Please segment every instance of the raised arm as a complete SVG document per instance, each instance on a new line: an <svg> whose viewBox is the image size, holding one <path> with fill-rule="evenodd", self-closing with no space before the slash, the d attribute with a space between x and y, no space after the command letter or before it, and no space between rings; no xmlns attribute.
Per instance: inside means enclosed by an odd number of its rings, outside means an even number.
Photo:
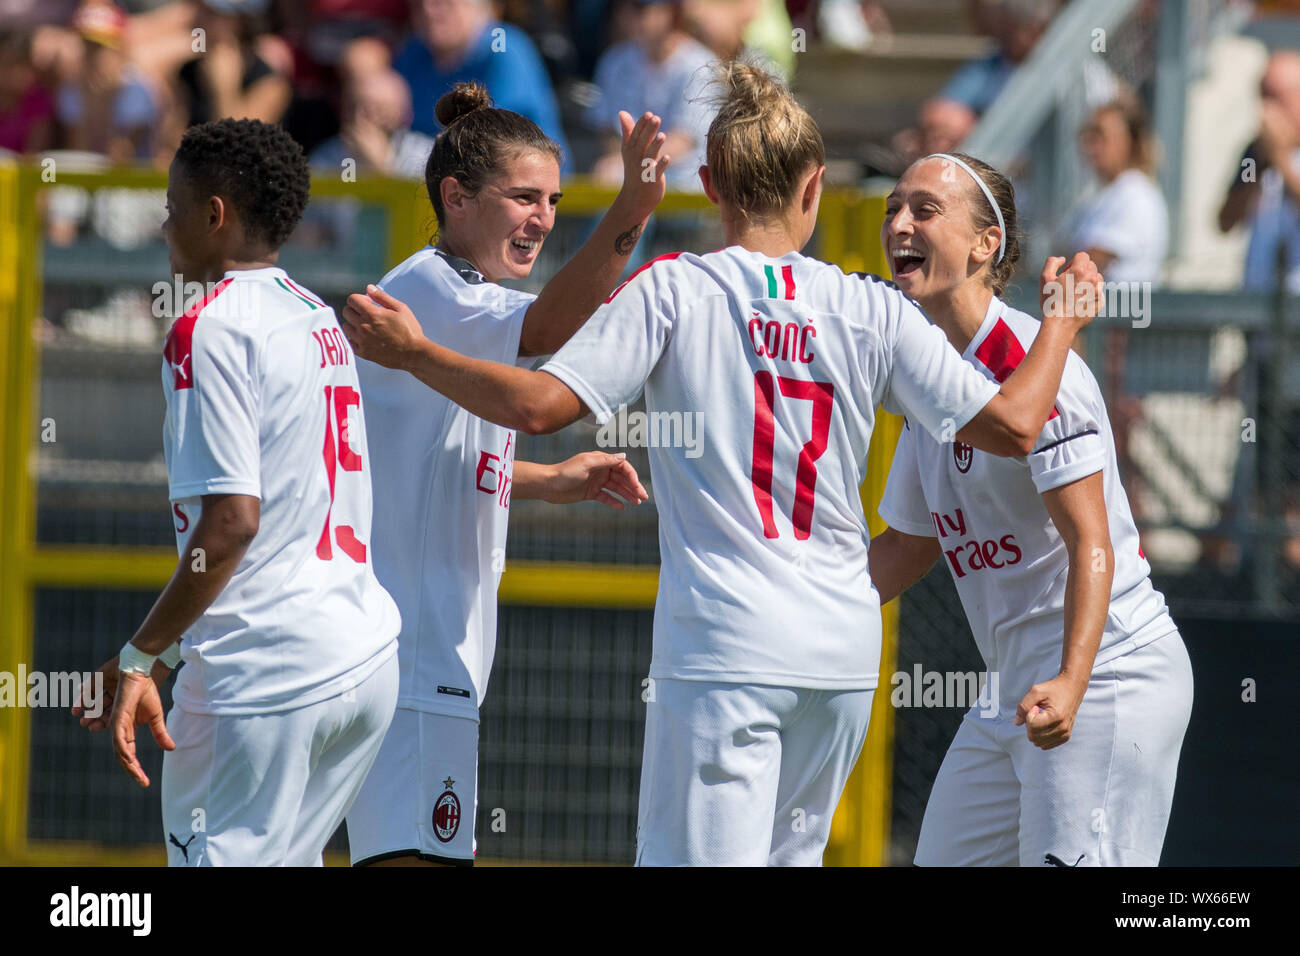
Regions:
<svg viewBox="0 0 1300 956"><path fill-rule="evenodd" d="M1088 255L1081 252L1075 255L1064 273L1057 275L1065 259L1053 256L1047 260L1040 278L1040 295L1043 311L1041 328L1026 356L1014 373L1003 382L1000 391L955 435L958 440L986 452L1006 457L1017 457L1029 454L1052 410L1071 345L1077 333L1095 317L1103 297L1102 276Z"/></svg>
<svg viewBox="0 0 1300 956"><path fill-rule="evenodd" d="M1259 185L1257 181L1243 181L1238 173L1227 193L1218 213L1218 225L1221 232L1229 232L1246 219L1258 201L1259 193Z"/></svg>
<svg viewBox="0 0 1300 956"><path fill-rule="evenodd" d="M550 279L525 314L520 341L520 355L547 355L559 350L615 288L647 220L666 191L664 172L671 158L663 149L666 135L659 131L660 117L648 112L634 123L629 113L621 111L619 115L623 130L622 156L624 167L623 186L597 228L569 262Z"/></svg>

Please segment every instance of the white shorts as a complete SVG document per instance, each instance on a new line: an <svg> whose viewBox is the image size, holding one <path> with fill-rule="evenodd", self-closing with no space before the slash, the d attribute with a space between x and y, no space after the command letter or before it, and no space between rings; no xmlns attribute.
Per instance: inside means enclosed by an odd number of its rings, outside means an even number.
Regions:
<svg viewBox="0 0 1300 956"><path fill-rule="evenodd" d="M473 719L399 708L368 777L346 818L352 865L361 865L404 856L416 856L430 862L472 867L476 848L478 722Z"/></svg>
<svg viewBox="0 0 1300 956"><path fill-rule="evenodd" d="M1028 742L1025 727L1012 724L1014 714L983 717L976 707L967 712L941 766L926 808L914 862L923 866L1035 866L1046 865L1157 866L1170 813L1182 741L1190 717L1193 688L1190 661L1180 636L1175 632L1095 668L1067 743L1045 751Z"/></svg>
<svg viewBox="0 0 1300 956"><path fill-rule="evenodd" d="M821 865L834 811L865 740L874 690L817 690L692 680L654 679L648 705L639 804L636 865Z"/></svg>
<svg viewBox="0 0 1300 956"><path fill-rule="evenodd" d="M165 722L177 748L164 754L161 790L164 834L170 866L321 866L323 848L340 825L379 750L396 705L399 672L395 646L388 659L351 691L301 708L265 714L239 716L194 714L173 706Z"/></svg>

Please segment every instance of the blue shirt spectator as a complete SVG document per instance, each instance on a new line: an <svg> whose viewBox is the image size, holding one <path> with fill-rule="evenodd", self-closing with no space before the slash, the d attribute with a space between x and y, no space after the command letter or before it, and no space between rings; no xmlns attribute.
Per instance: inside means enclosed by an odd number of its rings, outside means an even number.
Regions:
<svg viewBox="0 0 1300 956"><path fill-rule="evenodd" d="M947 82L936 98L958 102L966 106L978 116L983 114L997 97L1016 70L1018 64L1013 62L1000 50L986 56L969 61L959 68Z"/></svg>
<svg viewBox="0 0 1300 956"><path fill-rule="evenodd" d="M591 169L595 180L613 186L622 180L620 109L629 112L634 120L647 110L661 117L666 151L673 161L668 173L670 189L701 190L698 168L706 162L706 135L716 110L705 98L715 55L686 32L682 0L634 0L628 20L630 38L607 49L598 62L594 79L599 92L587 110L586 123L603 134L609 146Z"/></svg>
<svg viewBox="0 0 1300 956"><path fill-rule="evenodd" d="M1244 221L1251 232L1244 265L1243 287L1249 291L1272 291L1280 284L1289 294L1300 294L1300 51L1278 50L1271 55L1260 83L1260 132L1244 154L1238 173L1219 212L1219 229L1227 231ZM1286 260L1279 264L1278 258L1284 251Z"/></svg>
<svg viewBox="0 0 1300 956"><path fill-rule="evenodd" d="M967 62L951 78L936 98L955 101L966 106L979 117L988 109L1019 66L1025 60L1048 27L1060 6L1060 0L996 0L996 2L977 2L972 5L978 31L992 36L997 42L996 52Z"/></svg>
<svg viewBox="0 0 1300 956"><path fill-rule="evenodd" d="M1278 265L1279 248L1284 247L1286 256L1281 279L1287 292L1300 295L1300 208L1288 197L1280 171L1270 167L1260 175L1259 201L1249 218L1250 236L1244 265L1243 288L1249 291L1273 291L1279 282ZM1300 149L1291 156L1293 168L1300 169Z"/></svg>
<svg viewBox="0 0 1300 956"><path fill-rule="evenodd" d="M531 119L564 150L565 162L562 172L569 173L571 166L569 149L561 126L558 107L543 61L529 37L519 29L489 19L470 41L463 59L451 67L440 67L419 29L396 54L394 67L406 80L411 90L413 111L412 130L434 137L441 128L434 115L436 101L458 81L478 81L487 88L497 107L517 112Z"/></svg>

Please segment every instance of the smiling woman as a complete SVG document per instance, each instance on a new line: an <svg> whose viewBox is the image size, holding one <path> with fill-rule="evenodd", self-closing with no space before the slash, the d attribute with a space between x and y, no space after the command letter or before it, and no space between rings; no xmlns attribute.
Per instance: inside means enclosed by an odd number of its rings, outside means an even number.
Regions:
<svg viewBox="0 0 1300 956"><path fill-rule="evenodd" d="M651 442L650 459L661 491L660 574L639 805L637 862L641 865L818 865L829 836L833 811L865 737L880 655L881 616L867 568L867 530L859 494L878 403L907 412L928 429L996 455L1025 454L1051 412L1070 342L1087 317L1053 313L1030 353L999 386L965 365L897 287L801 255L814 232L825 170L825 146L815 122L784 85L756 64L732 60L715 70L717 114L709 130L701 185L718 208L727 247L704 255L682 252L661 256L633 274L546 365L534 372L460 348L454 335L422 334L421 306L406 307L398 288L350 297L345 316L357 351L409 374L490 423L536 432L557 430L590 412L609 431L621 429L627 405L641 395L660 436L671 421L706 422L707 455L687 441ZM1085 256L1066 273L1083 288L1100 279Z"/></svg>
<svg viewBox="0 0 1300 956"><path fill-rule="evenodd" d="M919 865L1156 865L1160 856L1192 693L1188 655L1150 574L1116 465L1109 419L1097 382L1078 355L1070 353L1048 420L1019 457L998 458L962 442L928 434L911 420L898 443L879 514L890 526L869 544L870 574L885 604L941 561L951 573L988 673L1000 677L989 709L968 711L931 790L915 858ZM1020 254L1013 188L1002 173L965 154L935 154L909 166L888 198L881 236L899 287L919 304L961 358L991 381L1003 382L1024 362L1046 327L998 298Z"/></svg>
<svg viewBox="0 0 1300 956"><path fill-rule="evenodd" d="M1021 238L1012 185L1008 179L988 164L962 153L926 156L907 170L886 200L886 217L882 227L882 242L890 259L895 282L909 296L919 301L928 294L952 288L955 280L989 265L979 283L1000 296L1019 262Z"/></svg>
<svg viewBox="0 0 1300 956"><path fill-rule="evenodd" d="M401 687L396 715L366 784L347 818L351 856L357 864L473 864L477 777L478 709L485 693L495 650L496 592L503 566L510 498L540 498L557 504L593 499L618 510L647 498L625 456L592 451L551 466L515 460L515 431L484 420L449 401L389 362L388 353L360 345L350 325L367 417L367 433L375 464L376 524L371 544L377 574L398 603L403 622L399 640ZM425 179L439 225L435 242L406 260L366 293L375 301L389 303L397 296L411 305L411 335L446 343L467 354L513 365L522 357L553 352L575 332L614 288L648 216L663 195L666 162L658 116L622 114L624 187L591 238L537 296L504 288L498 280L527 278L553 225L560 195L561 150L529 118L494 107L483 86L459 83L437 103L437 117L444 125L427 161Z"/></svg>
<svg viewBox="0 0 1300 956"><path fill-rule="evenodd" d="M488 282L527 277L542 241L553 227L556 205L561 195L559 181L562 152L532 121L512 111L493 109L491 99L483 85L459 84L437 103L437 117L447 132L438 138L426 164L425 180L439 226L438 247L473 264Z"/></svg>

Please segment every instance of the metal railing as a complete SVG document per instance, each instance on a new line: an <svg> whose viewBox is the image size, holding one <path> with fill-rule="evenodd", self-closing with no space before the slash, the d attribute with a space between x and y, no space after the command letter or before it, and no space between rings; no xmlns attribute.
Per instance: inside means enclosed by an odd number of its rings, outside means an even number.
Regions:
<svg viewBox="0 0 1300 956"><path fill-rule="evenodd" d="M1158 587L1165 591L1173 611L1224 617L1243 613L1290 618L1300 614L1300 360L1300 298L1283 294L1155 291L1148 296L1141 319L1101 316L1084 333L1086 357L1102 389L1115 432L1121 473ZM1037 308L1030 289L1022 286L1011 299L1031 314Z"/></svg>
<svg viewBox="0 0 1300 956"><path fill-rule="evenodd" d="M1119 80L1149 103L1154 133L1165 158L1156 175L1169 209L1170 256L1177 256L1182 219L1183 155L1188 88L1203 64L1205 48L1218 33L1237 29L1248 12L1244 5L1215 0L1165 0L1158 5L1158 19L1146 19L1150 7L1136 0L1072 0L1055 20L962 145L961 149L1011 174L1022 194L1022 219L1033 220L1026 263L1040 262L1080 196L1085 196L1091 178L1081 159L1076 137L1090 109L1100 105L1094 88Z"/></svg>

